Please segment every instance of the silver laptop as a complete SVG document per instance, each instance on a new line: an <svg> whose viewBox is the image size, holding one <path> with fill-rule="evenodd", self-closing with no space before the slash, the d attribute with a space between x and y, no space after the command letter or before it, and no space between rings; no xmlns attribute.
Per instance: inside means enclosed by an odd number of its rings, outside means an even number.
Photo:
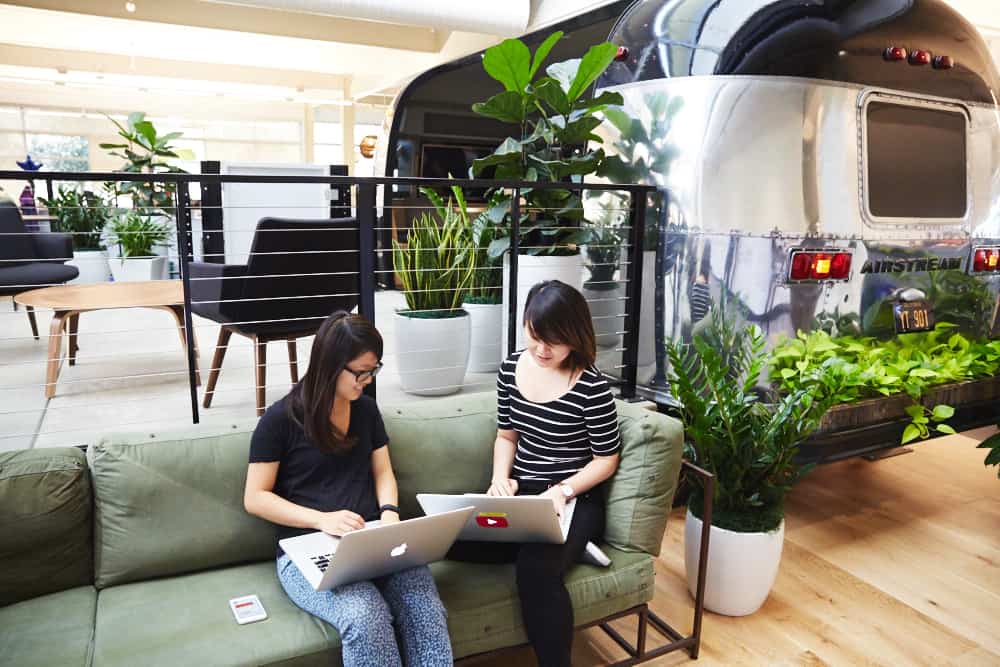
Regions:
<svg viewBox="0 0 1000 667"><path fill-rule="evenodd" d="M561 518L556 513L552 502L549 498L537 496L492 496L484 494L468 494L458 495L425 493L415 496L427 515L435 515L472 504L475 510L468 518L457 539L464 540L510 542L539 542L560 544L565 543L571 522L576 499L569 500Z"/></svg>
<svg viewBox="0 0 1000 667"><path fill-rule="evenodd" d="M328 590L344 584L371 579L442 559L473 512L468 500L464 506L434 515L383 525L376 521L366 523L366 527L338 538L322 532L317 532L280 540L279 544L315 590Z"/></svg>

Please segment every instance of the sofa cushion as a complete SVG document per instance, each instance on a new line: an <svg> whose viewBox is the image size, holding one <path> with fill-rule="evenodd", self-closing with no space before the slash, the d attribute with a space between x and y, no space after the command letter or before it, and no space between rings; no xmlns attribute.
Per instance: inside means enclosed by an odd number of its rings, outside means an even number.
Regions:
<svg viewBox="0 0 1000 667"><path fill-rule="evenodd" d="M417 492L449 493L482 492L488 487L491 478L493 445L496 435L496 398L494 393L487 392L460 396L447 400L384 406L381 410L390 442L390 452L399 490L401 513L406 518L423 515L415 498Z"/></svg>
<svg viewBox="0 0 1000 667"><path fill-rule="evenodd" d="M448 625L455 658L520 644L527 641L523 625L516 589L514 565L491 565L449 561L442 561L431 565L440 594L449 614ZM573 566L565 579L573 602L575 625L581 625L649 601L654 596L654 575L653 558L643 553L629 553L604 546L613 563L608 569L584 565Z"/></svg>
<svg viewBox="0 0 1000 667"><path fill-rule="evenodd" d="M76 448L46 448L0 453L0 542L0 606L91 583L93 572L92 511L90 478L83 452Z"/></svg>
<svg viewBox="0 0 1000 667"><path fill-rule="evenodd" d="M16 603L0 609L0 660L3 664L21 667L79 666L84 667L89 666L91 652L98 592L92 585L86 585Z"/></svg>
<svg viewBox="0 0 1000 667"><path fill-rule="evenodd" d="M619 469L607 484L607 506L605 538L612 546L629 551L642 551L655 556L659 553L679 474L683 450L683 427L679 421L637 405L617 401L623 445Z"/></svg>
<svg viewBox="0 0 1000 667"><path fill-rule="evenodd" d="M323 666L340 665L339 636L331 627L299 609L288 599L277 578L274 559L264 562L111 587L101 591L98 601L93 663L94 667L142 665L146 667L189 665L211 665L215 667L242 665ZM235 623L228 600L250 594L257 594L268 615L266 620L244 625Z"/></svg>
<svg viewBox="0 0 1000 667"><path fill-rule="evenodd" d="M275 557L274 526L247 513L242 505L248 458L250 434L254 426L252 422L201 428L196 435L176 433L117 435L102 439L89 450L95 499L95 582L98 588L155 577L194 571L235 563L257 561Z"/></svg>

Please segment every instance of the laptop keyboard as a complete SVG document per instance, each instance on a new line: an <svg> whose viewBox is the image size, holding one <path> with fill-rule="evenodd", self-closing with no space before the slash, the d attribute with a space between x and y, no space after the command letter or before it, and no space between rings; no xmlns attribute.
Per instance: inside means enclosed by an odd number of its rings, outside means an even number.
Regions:
<svg viewBox="0 0 1000 667"><path fill-rule="evenodd" d="M320 555L310 557L313 562L320 571L323 572L328 568L331 561L335 553L328 553L330 554Z"/></svg>

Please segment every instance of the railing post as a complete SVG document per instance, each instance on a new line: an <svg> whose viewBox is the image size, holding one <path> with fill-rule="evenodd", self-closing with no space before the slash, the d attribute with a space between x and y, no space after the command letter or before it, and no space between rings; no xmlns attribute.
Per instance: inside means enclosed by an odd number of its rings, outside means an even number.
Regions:
<svg viewBox="0 0 1000 667"><path fill-rule="evenodd" d="M191 404L192 422L197 425L200 421L197 386L197 364L195 338L191 310L191 293L189 267L189 262L193 256L190 240L190 198L188 181L175 181L175 226L177 235L179 267L183 291L185 343L187 355L189 388Z"/></svg>
<svg viewBox="0 0 1000 667"><path fill-rule="evenodd" d="M509 270L508 275L509 283L508 290L508 307L507 356L516 350L516 336L519 324L517 315L518 283L518 261L520 246L520 188L514 188L512 193L511 206L511 237L508 255Z"/></svg>
<svg viewBox="0 0 1000 667"><path fill-rule="evenodd" d="M631 189L630 216L631 222L629 236L629 278L626 284L626 304L627 312L625 337L625 349L622 356L624 365L622 377L621 397L626 400L635 398L636 392L638 353L643 261L643 242L645 222L647 189L643 188Z"/></svg>
<svg viewBox="0 0 1000 667"><path fill-rule="evenodd" d="M358 183L357 196L357 215L359 239L359 291L358 314L375 324L375 304L374 295L376 287L375 267L376 186L371 183ZM363 389L373 399L376 395L376 378Z"/></svg>

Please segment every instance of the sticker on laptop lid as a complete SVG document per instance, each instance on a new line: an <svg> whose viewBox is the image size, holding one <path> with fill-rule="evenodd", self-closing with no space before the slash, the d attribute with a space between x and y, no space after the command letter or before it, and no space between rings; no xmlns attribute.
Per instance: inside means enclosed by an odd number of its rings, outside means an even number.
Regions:
<svg viewBox="0 0 1000 667"><path fill-rule="evenodd" d="M489 528L505 528L509 526L507 519L507 514L502 512L481 512L477 514L476 522L480 527Z"/></svg>

